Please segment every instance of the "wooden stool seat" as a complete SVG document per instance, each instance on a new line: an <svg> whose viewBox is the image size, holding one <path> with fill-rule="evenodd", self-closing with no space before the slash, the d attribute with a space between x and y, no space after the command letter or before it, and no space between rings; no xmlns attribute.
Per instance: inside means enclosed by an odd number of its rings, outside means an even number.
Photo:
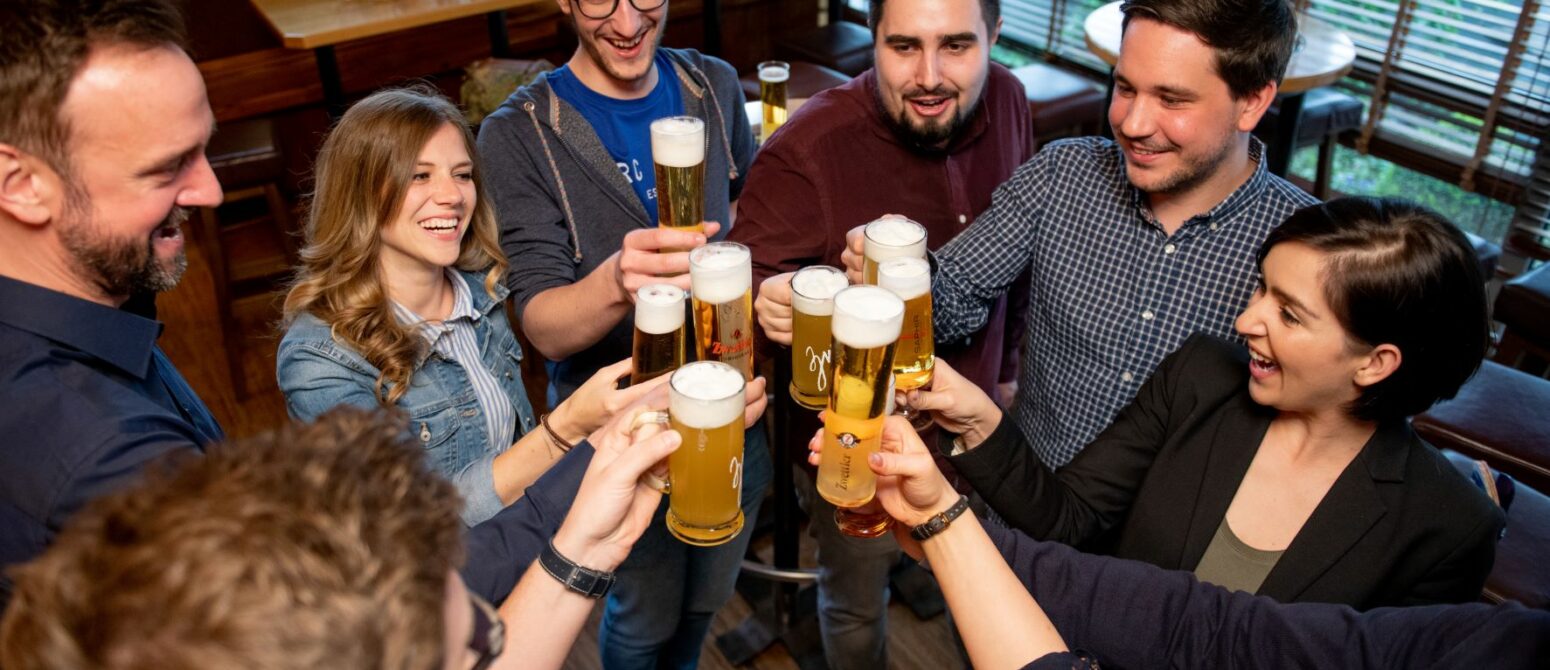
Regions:
<svg viewBox="0 0 1550 670"><path fill-rule="evenodd" d="M838 21L825 26L790 37L777 43L774 50L777 57L788 62L803 61L820 65L854 77L872 66L873 58L873 42L870 30L865 26L847 21Z"/></svg>
<svg viewBox="0 0 1550 670"><path fill-rule="evenodd" d="M1105 92L1097 83L1046 63L1033 63L1013 69L1012 73L1023 84L1030 107L1034 137L1039 148L1056 138L1098 134L1105 121Z"/></svg>

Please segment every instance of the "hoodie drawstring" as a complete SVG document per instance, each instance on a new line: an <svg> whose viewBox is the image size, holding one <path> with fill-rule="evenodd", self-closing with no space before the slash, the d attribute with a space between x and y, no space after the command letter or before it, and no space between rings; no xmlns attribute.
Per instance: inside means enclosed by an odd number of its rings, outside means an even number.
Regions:
<svg viewBox="0 0 1550 670"><path fill-rule="evenodd" d="M536 116L534 102L526 101L523 106L535 128L535 132L539 138L545 155L558 187L562 206L573 245L573 262L579 265L584 260L580 248L579 237L564 181L542 129L541 125Z"/></svg>

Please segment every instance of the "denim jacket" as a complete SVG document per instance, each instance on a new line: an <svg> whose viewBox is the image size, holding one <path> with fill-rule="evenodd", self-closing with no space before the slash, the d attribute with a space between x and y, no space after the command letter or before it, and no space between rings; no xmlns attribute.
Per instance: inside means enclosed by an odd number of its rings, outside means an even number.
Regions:
<svg viewBox="0 0 1550 670"><path fill-rule="evenodd" d="M473 388L464 370L455 362L429 350L414 371L408 391L396 403L408 416L410 434L427 449L431 465L453 482L464 500L462 520L471 526L494 515L503 507L493 485L493 460L512 445L492 444ZM374 391L379 371L354 349L332 338L329 325L310 314L302 314L289 326L280 344L277 359L277 380L292 418L310 421L336 405L347 404L370 409L380 407ZM537 424L520 376L521 351L502 307L508 289L497 285L497 299L485 292L482 275L458 272L469 286L474 310L482 316L474 321L483 361L509 395L516 414L515 438L523 436Z"/></svg>

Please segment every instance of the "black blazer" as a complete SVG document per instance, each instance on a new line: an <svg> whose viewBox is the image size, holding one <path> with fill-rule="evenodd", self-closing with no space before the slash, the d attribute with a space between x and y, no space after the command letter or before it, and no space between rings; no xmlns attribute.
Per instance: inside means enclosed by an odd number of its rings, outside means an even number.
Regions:
<svg viewBox="0 0 1550 670"><path fill-rule="evenodd" d="M1245 475L1276 411L1254 403L1247 390L1247 355L1242 347L1210 336L1196 335L1170 355L1109 427L1057 474L1044 467L1013 422L1005 420L979 448L948 459L1010 526L1040 539L1055 540L1095 552L1144 561L1167 569L1195 569ZM1358 608L1475 601L1493 564L1495 542L1505 522L1502 512L1402 421L1384 423L1333 485L1257 591L1281 601L1344 603Z"/></svg>

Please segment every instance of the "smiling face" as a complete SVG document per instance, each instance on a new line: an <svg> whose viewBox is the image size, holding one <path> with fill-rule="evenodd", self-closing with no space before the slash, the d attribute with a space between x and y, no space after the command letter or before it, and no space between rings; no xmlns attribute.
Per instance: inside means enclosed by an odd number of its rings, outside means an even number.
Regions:
<svg viewBox="0 0 1550 670"><path fill-rule="evenodd" d="M60 113L72 129L69 143L71 172L66 190L72 194L57 215L57 241L75 267L88 298L116 303L135 292L171 290L187 268L181 224L194 207L219 205L223 193L203 152L215 125L200 73L186 55L175 47L140 48L117 46L94 49L72 84Z"/></svg>
<svg viewBox="0 0 1550 670"><path fill-rule="evenodd" d="M398 214L382 231L381 261L385 272L406 271L413 269L445 268L454 265L461 254L462 243L475 207L477 195L473 178L473 165L461 130L450 124L444 124L422 148Z"/></svg>
<svg viewBox="0 0 1550 670"><path fill-rule="evenodd" d="M606 3L595 0L560 0L560 9L570 18L579 42L577 54L569 62L573 71L591 88L603 93L617 95L622 92L650 86L653 61L661 39L661 28L667 23L667 3L648 11L638 11L630 0L619 0L613 13L603 20L586 17L577 5L588 4L587 13L596 14L606 10ZM592 9L591 5L602 5L601 9Z"/></svg>
<svg viewBox="0 0 1550 670"><path fill-rule="evenodd" d="M888 0L876 25L875 67L878 99L891 125L907 142L921 148L938 149L950 141L969 119L981 99L989 69L989 54L996 34L984 21L979 0Z"/></svg>
<svg viewBox="0 0 1550 670"><path fill-rule="evenodd" d="M1126 160L1127 177L1135 187L1150 194L1183 194L1218 178L1232 152L1240 149L1261 115L1254 95L1235 101L1226 82L1217 74L1214 50L1195 35L1170 25L1136 16L1125 29L1120 55L1114 71L1114 93L1109 112L1109 121Z"/></svg>
<svg viewBox="0 0 1550 670"><path fill-rule="evenodd" d="M1373 377L1374 348L1354 340L1340 323L1326 299L1324 276L1328 255L1296 241L1276 245L1263 261L1263 284L1236 322L1236 330L1244 337L1251 353L1249 391L1255 402L1287 412L1318 413L1341 411L1359 396L1361 389L1382 379Z"/></svg>

